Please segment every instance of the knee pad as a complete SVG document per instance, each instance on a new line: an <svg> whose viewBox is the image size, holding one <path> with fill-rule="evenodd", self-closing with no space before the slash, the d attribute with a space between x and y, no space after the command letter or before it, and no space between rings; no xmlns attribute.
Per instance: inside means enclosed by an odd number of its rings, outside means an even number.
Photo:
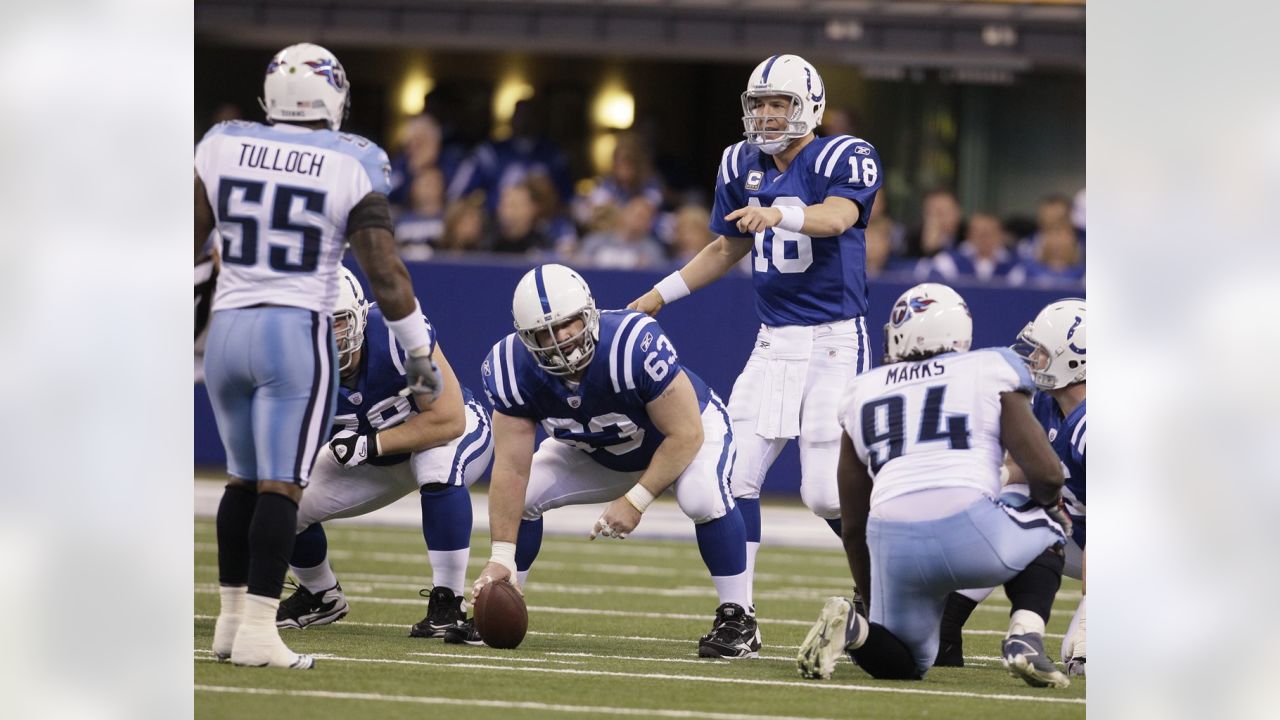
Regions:
<svg viewBox="0 0 1280 720"><path fill-rule="evenodd" d="M805 481L809 478L802 479L801 488L801 500L815 515L825 519L836 519L841 516L838 489L833 475L828 479Z"/></svg>

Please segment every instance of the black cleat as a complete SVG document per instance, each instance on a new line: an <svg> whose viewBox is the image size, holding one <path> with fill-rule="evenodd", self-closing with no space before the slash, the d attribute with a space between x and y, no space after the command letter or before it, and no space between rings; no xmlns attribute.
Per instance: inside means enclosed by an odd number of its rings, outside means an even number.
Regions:
<svg viewBox="0 0 1280 720"><path fill-rule="evenodd" d="M436 638L445 637L445 631L462 623L465 618L465 613L462 608L463 597L455 594L449 587L437 586L429 591L421 590L419 594L429 598L427 614L424 619L410 628L409 637Z"/></svg>
<svg viewBox="0 0 1280 720"><path fill-rule="evenodd" d="M733 603L724 603L717 608L715 620L712 631L700 639L698 653L699 657L732 659L749 658L757 658L761 645L760 635L755 617L748 615L741 606Z"/></svg>
<svg viewBox="0 0 1280 720"><path fill-rule="evenodd" d="M475 627L474 618L469 618L462 621L458 624L445 630L443 635L444 642L448 644L463 644L475 646L483 645L484 643Z"/></svg>
<svg viewBox="0 0 1280 720"><path fill-rule="evenodd" d="M319 593L313 593L299 584L290 584L296 589L289 597L280 602L277 612L276 624L277 628L304 628L332 623L347 615L349 608L340 584Z"/></svg>

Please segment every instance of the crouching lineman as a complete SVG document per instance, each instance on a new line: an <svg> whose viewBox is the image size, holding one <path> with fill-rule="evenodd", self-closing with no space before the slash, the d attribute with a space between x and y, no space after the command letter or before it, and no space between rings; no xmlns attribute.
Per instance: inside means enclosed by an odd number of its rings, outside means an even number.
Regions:
<svg viewBox="0 0 1280 720"><path fill-rule="evenodd" d="M598 311L586 281L568 267L551 263L525 274L515 290L513 313L517 330L497 343L482 366L483 381L494 409L495 457L489 492L492 556L472 588L477 592L489 581L510 578L522 585L540 549L544 512L565 505L610 502L589 535L623 539L637 527L648 504L672 486L680 509L695 523L698 545L719 597L713 629L699 641L699 656L729 658L758 657L759 640L755 618L746 612L749 597L744 524L730 493L729 476L734 460L733 438L724 404L695 373L680 365L674 347L655 320L635 310ZM534 452L535 430L539 421L549 436Z"/></svg>
<svg viewBox="0 0 1280 720"><path fill-rule="evenodd" d="M433 575L426 618L410 628L410 637L444 637L446 642L480 644L462 605L473 512L467 489L482 475L492 458L492 435L489 415L468 389L460 385L438 344L432 354L445 379L445 390L430 406L404 395L402 352L377 306L368 304L353 273L342 267L334 323L339 358L340 388L332 438L318 455L309 486L298 509L298 533L289 568L299 582L297 590L280 604L276 622L279 628L302 628L334 622L348 613L348 603L328 561L323 520L361 516L392 503L417 488L420 492L423 534Z"/></svg>
<svg viewBox="0 0 1280 720"><path fill-rule="evenodd" d="M1020 333L1014 349L1029 366L1038 391L1033 400L1033 410L1062 464L1066 478L1064 490L1065 509L1072 521L1071 541L1066 545L1064 575L1085 582L1086 505L1086 305L1084 300L1069 298L1049 304ZM995 589L962 590L950 596L942 620L940 648L936 666L963 666L962 628L976 606ZM1085 629L1085 600L1083 596L1065 635L1060 656L1070 675L1085 675L1086 652ZM1022 470L1013 462L1009 462L1009 479L1004 492L1027 495Z"/></svg>
<svg viewBox="0 0 1280 720"><path fill-rule="evenodd" d="M1069 522L1059 509L1063 477L1059 462L1033 415L1028 397L1035 387L1024 363L1006 347L969 352L973 323L964 300L948 286L928 283L912 287L896 301L886 328L886 365L854 378L841 404L842 444L838 473L844 545L852 573L868 604L869 619L857 614L848 598L830 597L796 658L803 677L829 679L838 657L846 652L871 676L882 679L921 679L934 662L939 644L939 624L948 595L956 589L1003 584L1013 607L1003 653L1007 668L1033 686L1067 687L1070 680L1044 655L1043 634L1060 581ZM999 500L999 469L1006 448L1025 473L1031 498L1016 508Z"/></svg>

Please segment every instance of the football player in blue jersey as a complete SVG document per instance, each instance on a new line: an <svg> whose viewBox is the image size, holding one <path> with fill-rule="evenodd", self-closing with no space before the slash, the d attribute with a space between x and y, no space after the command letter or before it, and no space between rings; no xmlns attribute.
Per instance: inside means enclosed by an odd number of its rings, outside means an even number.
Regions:
<svg viewBox="0 0 1280 720"><path fill-rule="evenodd" d="M213 300L205 357L206 382L231 477L220 503L216 518L221 606L214 628L213 655L238 665L310 669L315 660L288 650L274 623L295 534L297 508L317 453L327 439L337 391L331 311L338 291L338 265L349 242L401 346L409 350L404 362L407 387L432 399L443 388L432 358L434 347L406 270L397 253L386 196L389 168L386 155L374 142L338 130L348 110L349 88L343 67L330 51L304 42L278 52L266 68L263 93L268 124L232 120L212 127L195 151L194 236L196 258L214 230L221 264Z"/></svg>
<svg viewBox="0 0 1280 720"><path fill-rule="evenodd" d="M727 411L715 393L691 370L681 365L674 346L654 319L635 311L598 311L586 282L567 266L552 264L530 270L518 284L512 305L517 330L496 343L481 369L494 414L495 457L489 494L492 555L473 587L476 592L493 579L510 579L522 585L540 549L544 512L570 504L608 503L589 536L623 539L639 525L642 515L657 496L672 488L678 506L695 525L698 546L720 599L712 630L699 641L699 656L726 658L758 657L759 639L755 619L746 612L748 597L744 524L729 490L735 444ZM549 436L535 449L535 430L539 423Z"/></svg>
<svg viewBox="0 0 1280 720"><path fill-rule="evenodd" d="M1008 631L1002 645L1003 662L1010 673L1035 687L1069 687L1070 681L1044 653L1043 636L1060 583L1071 522L1062 511L1063 472L1033 413L1029 399L1036 385L1023 361L1006 347L971 350L972 320L962 297L945 285L926 283L910 288L895 304L886 327L886 364L854 379L841 403L842 443L839 474L845 552L857 586L866 593L868 616L862 617L848 598L830 597L801 646L796 662L803 677L829 679L840 656L847 654L866 672L877 679L922 679L935 661L939 645L940 624L949 595L960 588L1003 584L1012 606ZM1029 495L1001 495L1000 471L1006 449L1024 471Z"/></svg>
<svg viewBox="0 0 1280 720"><path fill-rule="evenodd" d="M761 538L759 496L766 473L790 438L799 438L802 501L839 534L840 511L836 482L840 432L837 404L850 378L872 367L865 317L868 303L864 230L884 174L876 149L864 139L850 136L815 137L827 99L824 83L812 65L796 55L775 55L756 66L741 99L746 140L725 148L717 175L711 230L720 236L686 264L628 307L654 315L665 305L717 280L750 251L760 327L753 352L733 388L729 405L739 455L733 472L733 489L748 529L748 574L752 575Z"/></svg>
<svg viewBox="0 0 1280 720"><path fill-rule="evenodd" d="M331 440L319 453L309 486L298 509L298 535L290 565L299 582L296 591L279 605L277 627L300 628L334 622L347 614L349 605L329 563L323 520L362 516L419 489L423 531L433 575L426 618L410 628L410 637L444 637L447 642L480 643L462 605L473 513L468 488L485 472L492 457L492 438L489 414L467 388L459 383L438 344L434 356L445 380L445 389L435 402L428 404L404 395L403 351L387 328L379 307L369 305L354 274L342 267L339 298L334 313L341 383Z"/></svg>
<svg viewBox="0 0 1280 720"><path fill-rule="evenodd" d="M1083 299L1070 298L1050 303L1020 333L1014 348L1030 367L1037 389L1032 408L1061 463L1066 480L1063 491L1064 507L1072 522L1071 541L1066 545L1064 575L1081 580L1083 593L1085 586L1086 502L1086 304ZM942 636L937 665L963 666L962 627L977 606L994 588L960 591L949 596L942 623ZM1070 675L1085 675L1086 652L1085 631L1085 601L1082 597L1064 638L1060 655ZM1026 494L1024 473L1013 460L1007 460L1006 492Z"/></svg>

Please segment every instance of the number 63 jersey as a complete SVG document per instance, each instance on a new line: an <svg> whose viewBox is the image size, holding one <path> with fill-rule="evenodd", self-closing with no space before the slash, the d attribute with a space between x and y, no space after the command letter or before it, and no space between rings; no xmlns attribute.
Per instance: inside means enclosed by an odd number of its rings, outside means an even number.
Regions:
<svg viewBox="0 0 1280 720"><path fill-rule="evenodd" d="M215 215L222 265L212 310L271 304L305 308L329 316L337 297L337 268L345 249L347 219L351 210L371 192L386 193L389 188L389 161L380 146L360 136L327 130L315 130L287 124L268 125L243 121L227 121L211 128L195 149L195 171L204 184Z"/></svg>
<svg viewBox="0 0 1280 720"><path fill-rule="evenodd" d="M994 498L1001 493L999 470L1004 454L1001 438L1001 393L1016 391L1031 395L1035 387L1026 365L1008 348L993 348L962 352L943 353L924 360L883 365L851 380L841 405L841 424L874 479L871 506L904 494L927 489L953 487L974 488Z"/></svg>
<svg viewBox="0 0 1280 720"><path fill-rule="evenodd" d="M866 281L865 228L884 173L876 149L860 138L841 135L817 138L801 149L786 171L781 173L771 157L748 143L740 142L725 149L718 173L710 229L720 235L743 237L734 222L725 222L725 215L746 206L769 207L818 205L831 195L848 199L859 206L858 220L838 237L814 237L775 227L755 234L752 265L758 315L764 325L773 327L793 325L810 326L866 315L868 304Z"/></svg>
<svg viewBox="0 0 1280 720"><path fill-rule="evenodd" d="M595 461L612 470L627 472L646 470L663 436L648 416L646 405L661 395L683 368L694 388L700 412L706 409L711 394L707 385L694 373L680 365L677 353L656 320L638 311L621 310L600 312L599 338L593 355L577 387L572 388L565 381L544 371L514 332L497 342L481 366L482 377L489 402L496 412L540 422L549 437L590 454Z"/></svg>

